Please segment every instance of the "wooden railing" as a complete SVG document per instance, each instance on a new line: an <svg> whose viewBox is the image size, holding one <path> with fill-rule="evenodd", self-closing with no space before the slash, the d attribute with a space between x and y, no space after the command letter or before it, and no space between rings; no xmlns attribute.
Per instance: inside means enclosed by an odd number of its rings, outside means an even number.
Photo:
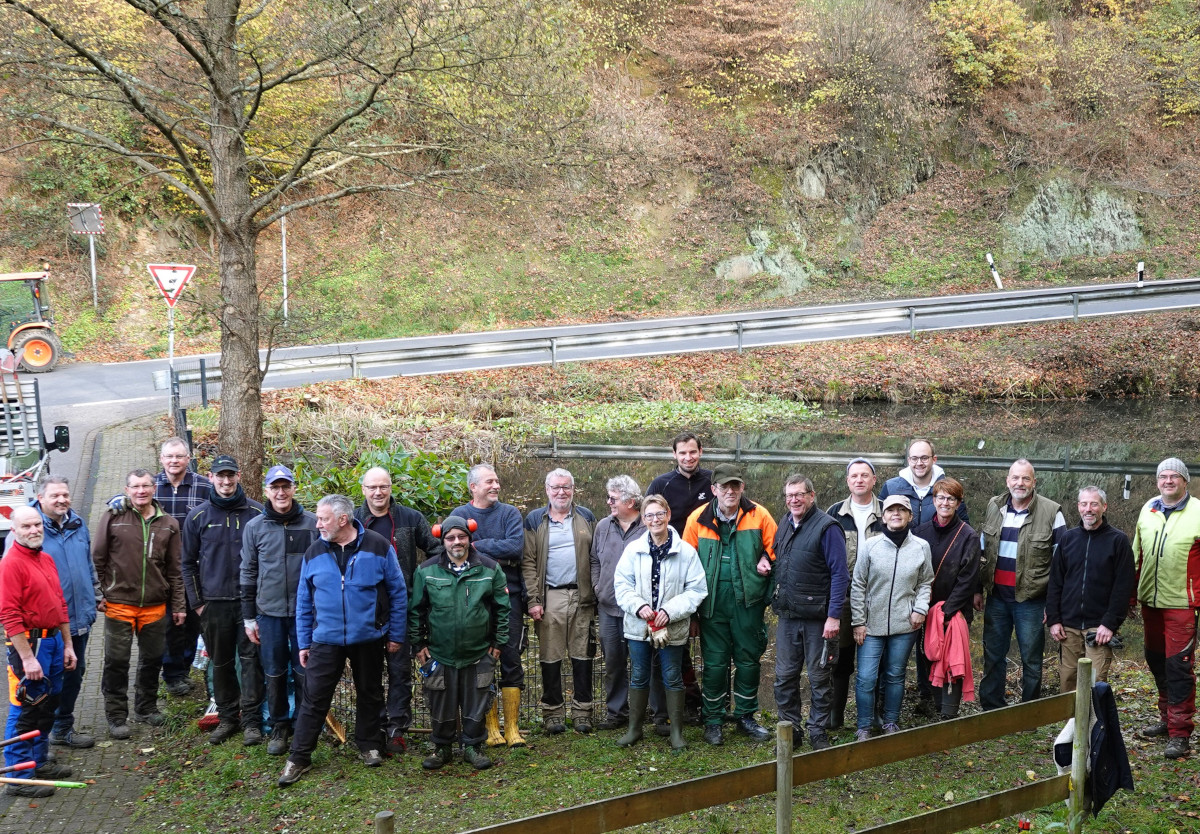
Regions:
<svg viewBox="0 0 1200 834"><path fill-rule="evenodd" d="M471 830L468 834L599 834L776 792L777 834L791 832L791 790L782 789L819 781L1007 735L1076 717L1072 772L1028 784L865 830L874 834L944 834L979 825L1060 800L1069 800L1068 832L1076 834L1082 830L1084 786L1091 704L1092 664L1087 658L1079 659L1077 691L854 743L793 756L791 722L778 724L777 761L747 767Z"/></svg>

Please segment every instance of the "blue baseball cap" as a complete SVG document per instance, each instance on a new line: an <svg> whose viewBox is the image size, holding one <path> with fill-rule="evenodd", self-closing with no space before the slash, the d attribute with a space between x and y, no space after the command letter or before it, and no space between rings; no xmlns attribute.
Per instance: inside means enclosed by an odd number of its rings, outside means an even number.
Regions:
<svg viewBox="0 0 1200 834"><path fill-rule="evenodd" d="M269 469L264 478L264 487L276 481L283 480L295 484L295 477L292 471L287 467L280 465L275 465Z"/></svg>

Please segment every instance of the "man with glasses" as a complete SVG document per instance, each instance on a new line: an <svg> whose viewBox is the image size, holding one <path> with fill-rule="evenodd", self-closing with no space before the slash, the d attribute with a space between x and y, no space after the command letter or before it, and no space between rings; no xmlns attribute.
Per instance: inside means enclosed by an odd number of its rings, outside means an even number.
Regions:
<svg viewBox="0 0 1200 834"><path fill-rule="evenodd" d="M897 476L885 481L879 496L880 502L892 495L901 495L909 498L913 515L910 530L932 519L934 515L932 485L947 475L937 463L937 457L931 442L923 438L916 438L909 443L905 454L907 465L899 471ZM965 502L960 502L957 512L964 522L970 522Z"/></svg>
<svg viewBox="0 0 1200 834"><path fill-rule="evenodd" d="M787 511L774 537L775 567L775 588L771 604L779 619L776 634L776 673L774 692L780 718L801 727L800 676L807 662L810 694L809 719L806 726L813 751L830 747L826 731L832 703L831 675L836 658L841 619L850 581L846 555L846 540L838 522L817 507L812 481L800 474L793 474L785 482L784 494Z"/></svg>
<svg viewBox="0 0 1200 834"><path fill-rule="evenodd" d="M1190 736L1194 728L1195 700L1194 658L1197 629L1197 610L1200 606L1200 503L1190 499L1188 467L1178 458L1167 458L1158 465L1156 477L1159 494L1144 505L1139 516L1132 545L1138 574L1137 599L1141 604L1144 623L1146 660L1155 680L1158 696L1159 721L1143 729L1142 735L1150 738L1169 737L1163 756L1170 759L1186 758L1190 752Z"/></svg>
<svg viewBox="0 0 1200 834"><path fill-rule="evenodd" d="M442 556L443 545L433 536L429 522L420 512L397 502L393 496L393 483L389 472L382 467L373 467L363 474L360 484L365 502L355 510L355 518L367 529L378 533L390 542L395 550L411 601L414 570L425 561ZM386 654L388 673L388 689L386 707L386 752L390 755L401 755L407 748L405 736L412 724L412 658L411 645L400 651Z"/></svg>
<svg viewBox="0 0 1200 834"><path fill-rule="evenodd" d="M596 607L596 599L591 580L591 547L596 521L590 510L574 503L574 479L569 471L560 468L551 471L544 482L549 505L531 511L525 519L525 544L522 570L528 601L528 612L539 640L539 661L542 677L542 708L545 733L554 734L565 732L561 661L570 657L573 685L571 709L574 730L579 733L592 733L592 659L594 642L591 629Z"/></svg>
<svg viewBox="0 0 1200 834"><path fill-rule="evenodd" d="M704 741L715 746L723 743L722 723L730 703L730 666L734 667L733 712L739 731L756 741L767 741L771 734L756 721L761 658L768 642L764 616L774 559L774 542L777 526L767 509L745 497L745 479L739 465L722 462L713 472L714 500L690 514L682 538L697 549L710 592L699 609L703 669L702 682Z"/></svg>

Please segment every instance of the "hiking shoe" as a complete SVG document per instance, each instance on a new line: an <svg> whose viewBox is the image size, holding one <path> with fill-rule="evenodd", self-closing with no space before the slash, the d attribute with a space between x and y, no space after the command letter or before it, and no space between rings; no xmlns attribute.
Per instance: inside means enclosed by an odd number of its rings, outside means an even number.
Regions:
<svg viewBox="0 0 1200 834"><path fill-rule="evenodd" d="M311 765L300 765L288 759L282 772L277 780L278 787L286 787L293 784L299 780L303 774L307 772L311 769Z"/></svg>
<svg viewBox="0 0 1200 834"><path fill-rule="evenodd" d="M871 737L871 731L869 728L857 729L855 735L855 740L859 742L869 740Z"/></svg>
<svg viewBox="0 0 1200 834"><path fill-rule="evenodd" d="M46 798L55 794L56 788L49 786L27 785L20 785L8 784L5 791L6 795L30 798Z"/></svg>
<svg viewBox="0 0 1200 834"><path fill-rule="evenodd" d="M450 746L446 745L438 745L433 754L425 758L422 762L422 768L426 770L436 770L441 768L452 761L453 755Z"/></svg>
<svg viewBox="0 0 1200 834"><path fill-rule="evenodd" d="M1170 737L1163 754L1166 759L1179 759L1187 757L1190 752L1190 743L1188 737Z"/></svg>
<svg viewBox="0 0 1200 834"><path fill-rule="evenodd" d="M759 724L752 716L745 716L738 719L737 724L739 731L754 741L759 742L763 742L770 739L770 732Z"/></svg>
<svg viewBox="0 0 1200 834"><path fill-rule="evenodd" d="M492 767L492 762L480 749L477 745L466 746L463 750L463 762L470 764L475 770L483 770Z"/></svg>
<svg viewBox="0 0 1200 834"><path fill-rule="evenodd" d="M549 735L555 735L564 733L567 729L563 719L552 719L547 721L544 727L545 733Z"/></svg>
<svg viewBox="0 0 1200 834"><path fill-rule="evenodd" d="M145 724L154 727L160 727L165 723L166 719L162 712L154 711L146 714L142 714L134 713L132 717L132 722L140 724Z"/></svg>
<svg viewBox="0 0 1200 834"><path fill-rule="evenodd" d="M710 724L705 726L703 733L703 740L707 743L714 746L719 746L723 744L723 732L722 727L718 724Z"/></svg>
<svg viewBox="0 0 1200 834"><path fill-rule="evenodd" d="M390 730L386 742L386 751L388 755L395 756L401 756L407 752L407 743L402 730Z"/></svg>
<svg viewBox="0 0 1200 834"><path fill-rule="evenodd" d="M168 693L173 696L180 697L185 696L190 694L192 690L192 685L189 679L182 679L180 680L166 683L165 688Z"/></svg>
<svg viewBox="0 0 1200 834"><path fill-rule="evenodd" d="M379 767L383 764L384 758L381 752L377 749L371 749L360 752L360 757L364 765L368 767Z"/></svg>
<svg viewBox="0 0 1200 834"><path fill-rule="evenodd" d="M283 755L287 753L290 745L291 731L290 727L283 725L277 725L272 731L268 742L267 749L268 755L277 756Z"/></svg>
<svg viewBox="0 0 1200 834"><path fill-rule="evenodd" d="M882 733L886 735L900 732L901 729L897 723L885 723L882 728Z"/></svg>
<svg viewBox="0 0 1200 834"><path fill-rule="evenodd" d="M52 780L67 779L72 775L73 771L70 767L56 763L47 762L35 768L34 773L34 778Z"/></svg>
<svg viewBox="0 0 1200 834"><path fill-rule="evenodd" d="M619 715L609 714L597 724L596 729L605 731L618 729L628 725L628 717Z"/></svg>
<svg viewBox="0 0 1200 834"><path fill-rule="evenodd" d="M49 739L50 744L58 746L63 746L78 749L86 749L94 746L95 740L93 736L76 732L73 728L62 734L51 732Z"/></svg>
<svg viewBox="0 0 1200 834"><path fill-rule="evenodd" d="M831 743L826 735L822 734L818 735L815 735L810 738L810 744L814 752L817 751L831 748Z"/></svg>
<svg viewBox="0 0 1200 834"><path fill-rule="evenodd" d="M216 728L210 733L208 739L210 744L215 745L221 744L236 734L240 728L236 722L223 720L218 723Z"/></svg>
<svg viewBox="0 0 1200 834"><path fill-rule="evenodd" d="M1146 726L1140 730L1140 735L1145 738L1155 738L1168 736L1168 728L1165 721L1160 721Z"/></svg>
<svg viewBox="0 0 1200 834"><path fill-rule="evenodd" d="M124 719L114 721L108 721L108 733L111 739L124 740L131 738L132 731Z"/></svg>
<svg viewBox="0 0 1200 834"><path fill-rule="evenodd" d="M260 744L264 738L260 727L256 725L247 726L243 731L243 746L252 746Z"/></svg>
<svg viewBox="0 0 1200 834"><path fill-rule="evenodd" d="M583 719L576 719L573 723L574 732L582 734L591 734L593 731L593 726L590 721Z"/></svg>

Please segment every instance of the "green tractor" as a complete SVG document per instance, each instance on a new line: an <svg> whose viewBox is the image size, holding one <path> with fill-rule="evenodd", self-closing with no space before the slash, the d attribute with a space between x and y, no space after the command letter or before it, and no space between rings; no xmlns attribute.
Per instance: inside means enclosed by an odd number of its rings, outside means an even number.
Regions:
<svg viewBox="0 0 1200 834"><path fill-rule="evenodd" d="M49 264L41 272L0 273L0 325L7 330L7 347L14 355L21 369L34 373L48 372L56 366L64 351L60 339L51 329L53 322L44 284L49 275Z"/></svg>

